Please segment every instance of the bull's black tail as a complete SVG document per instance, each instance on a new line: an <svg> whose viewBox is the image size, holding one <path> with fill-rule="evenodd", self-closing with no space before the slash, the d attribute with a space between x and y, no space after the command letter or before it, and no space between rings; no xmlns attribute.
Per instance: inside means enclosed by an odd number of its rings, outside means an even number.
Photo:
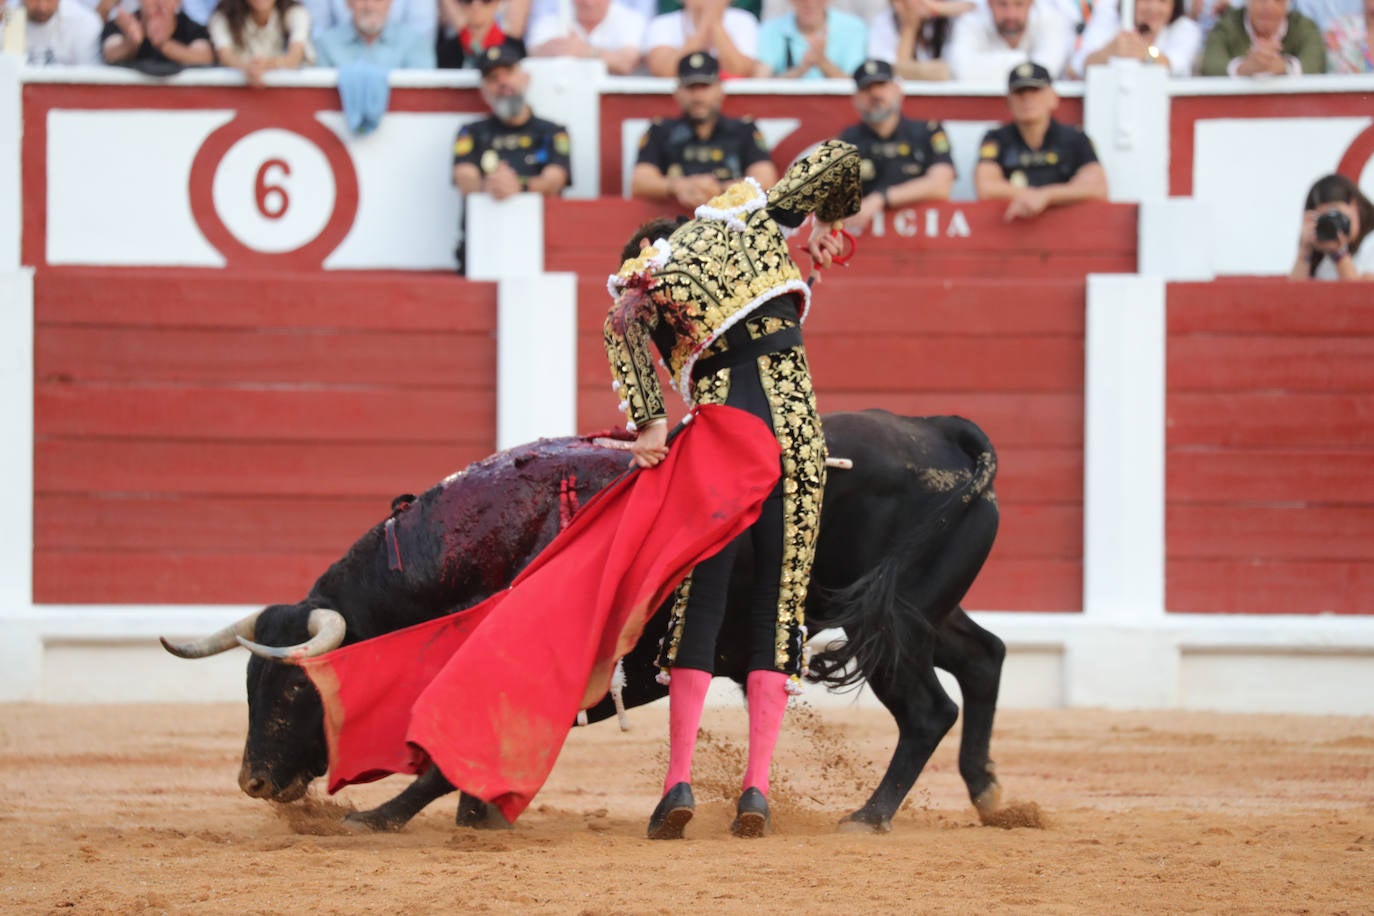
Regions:
<svg viewBox="0 0 1374 916"><path fill-rule="evenodd" d="M810 680L836 687L856 685L877 669L894 670L917 661L912 655L920 645L930 645L929 632L931 625L929 599L941 591L943 583L929 581L935 556L945 547L945 534L962 520L971 504L989 494L997 469L996 454L989 440L975 424L958 418L938 418L943 424L958 423L952 431L960 447L974 462L973 471L958 475L957 484L941 493L932 505L927 503L922 517L907 529L872 569L847 586L832 590L822 588L819 597L826 605L825 626L844 628L847 640L817 654L810 662Z"/></svg>

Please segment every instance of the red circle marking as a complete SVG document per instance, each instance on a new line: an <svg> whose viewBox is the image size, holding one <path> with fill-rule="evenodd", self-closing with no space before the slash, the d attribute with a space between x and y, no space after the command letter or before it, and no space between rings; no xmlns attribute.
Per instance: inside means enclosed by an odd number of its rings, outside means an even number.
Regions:
<svg viewBox="0 0 1374 916"><path fill-rule="evenodd" d="M1347 149L1338 166L1336 171L1358 185L1365 167L1374 156L1374 124L1357 135Z"/></svg>
<svg viewBox="0 0 1374 916"><path fill-rule="evenodd" d="M358 208L358 179L351 159L341 139L313 117L285 124L259 114L239 113L236 117L207 137L197 152L190 171L188 191L193 217L207 239L225 258L227 267L319 270L327 256L339 245L352 227ZM298 248L283 252L261 252L244 245L227 227L214 205L213 184L216 171L230 148L245 136L264 129L280 129L296 134L313 143L324 155L330 166L335 184L334 207L324 228L312 239Z"/></svg>

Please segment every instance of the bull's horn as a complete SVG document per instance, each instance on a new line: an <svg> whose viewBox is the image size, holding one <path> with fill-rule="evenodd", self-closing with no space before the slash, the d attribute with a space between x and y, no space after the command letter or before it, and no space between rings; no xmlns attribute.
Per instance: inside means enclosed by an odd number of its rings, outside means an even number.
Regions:
<svg viewBox="0 0 1374 916"><path fill-rule="evenodd" d="M273 647L261 645L241 636L237 637L237 642L259 657L295 663L301 659L318 656L337 648L342 644L346 633L346 621L339 612L326 608L317 608L310 612L307 627L311 637L307 642L287 647Z"/></svg>
<svg viewBox="0 0 1374 916"><path fill-rule="evenodd" d="M256 623L261 611L257 611L243 618L223 629L203 638L175 644L164 637L159 637L161 644L169 653L185 659L198 659L239 647L239 638L253 638Z"/></svg>

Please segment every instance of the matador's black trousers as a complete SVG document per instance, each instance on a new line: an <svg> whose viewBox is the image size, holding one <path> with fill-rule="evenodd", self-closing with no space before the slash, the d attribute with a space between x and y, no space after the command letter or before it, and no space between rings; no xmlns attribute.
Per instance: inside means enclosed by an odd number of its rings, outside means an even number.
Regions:
<svg viewBox="0 0 1374 916"><path fill-rule="evenodd" d="M789 295L767 302L704 352L693 380L694 403L724 404L748 411L768 424L781 444L781 477L754 524L717 554L699 564L677 590L659 663L662 668L685 667L713 673L717 638L726 613L729 580L742 540L749 537L754 552L753 583L746 610L750 617L749 670L776 670L794 677L800 674L804 633L804 608L818 529L825 474L826 449L797 322L797 309ZM739 364L733 357L750 352L757 354ZM781 341L783 349L770 349L771 340Z"/></svg>

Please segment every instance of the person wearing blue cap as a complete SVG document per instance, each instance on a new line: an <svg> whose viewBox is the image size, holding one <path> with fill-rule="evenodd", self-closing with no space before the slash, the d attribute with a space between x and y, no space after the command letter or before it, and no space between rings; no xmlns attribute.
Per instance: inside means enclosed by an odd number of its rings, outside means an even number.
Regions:
<svg viewBox="0 0 1374 916"><path fill-rule="evenodd" d="M1013 67L1008 78L1008 104L1013 121L985 134L973 180L978 200L1008 200L1006 219L1035 218L1047 208L1087 200L1107 200L1108 192L1107 178L1090 139L1083 131L1052 119L1059 100L1049 71L1038 63L1025 62Z"/></svg>

